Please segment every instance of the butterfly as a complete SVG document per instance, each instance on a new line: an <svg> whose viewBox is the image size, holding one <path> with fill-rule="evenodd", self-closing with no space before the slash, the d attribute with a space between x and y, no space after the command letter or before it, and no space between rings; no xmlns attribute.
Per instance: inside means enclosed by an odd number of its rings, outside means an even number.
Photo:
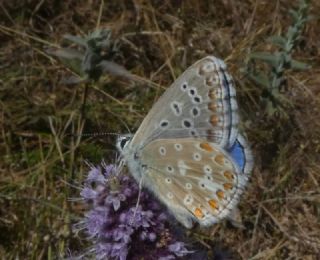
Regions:
<svg viewBox="0 0 320 260"><path fill-rule="evenodd" d="M134 178L145 187L153 192L168 208L180 223L190 229L196 221L202 226L209 226L229 216L237 206L239 198L245 187L253 167L252 153L245 138L238 130L239 119L233 78L227 73L225 62L213 56L207 56L189 67L165 92L154 105L134 135L121 135L117 141L117 147Z"/></svg>

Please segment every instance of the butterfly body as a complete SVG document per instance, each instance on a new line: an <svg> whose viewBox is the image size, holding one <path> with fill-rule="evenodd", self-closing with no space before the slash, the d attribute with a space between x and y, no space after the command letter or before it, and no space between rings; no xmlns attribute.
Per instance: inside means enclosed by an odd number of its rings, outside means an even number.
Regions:
<svg viewBox="0 0 320 260"><path fill-rule="evenodd" d="M244 138L238 131L238 123L239 119L232 78L226 71L226 67L222 60L209 56L197 62L186 70L159 99L149 113L134 136L124 136L119 138L118 147L130 171L136 180L155 194L171 211L180 222L189 229L195 220L204 226L212 225L230 214L235 207L246 184L252 168L252 158L250 150Z"/></svg>

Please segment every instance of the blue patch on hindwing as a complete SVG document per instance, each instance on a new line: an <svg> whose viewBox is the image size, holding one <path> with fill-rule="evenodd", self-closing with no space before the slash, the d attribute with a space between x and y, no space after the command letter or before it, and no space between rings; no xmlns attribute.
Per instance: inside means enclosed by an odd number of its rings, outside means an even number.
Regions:
<svg viewBox="0 0 320 260"><path fill-rule="evenodd" d="M243 171L245 166L246 160L245 156L244 147L240 144L238 140L236 140L234 144L228 151L228 152L231 156L234 161L235 161L242 171Z"/></svg>

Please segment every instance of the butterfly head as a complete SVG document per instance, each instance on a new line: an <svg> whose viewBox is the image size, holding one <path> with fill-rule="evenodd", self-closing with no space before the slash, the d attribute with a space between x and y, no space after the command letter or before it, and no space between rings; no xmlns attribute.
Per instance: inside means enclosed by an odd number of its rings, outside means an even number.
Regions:
<svg viewBox="0 0 320 260"><path fill-rule="evenodd" d="M123 154L124 151L128 146L132 139L133 135L129 134L125 134L127 135L122 135L118 137L116 145L118 150Z"/></svg>
<svg viewBox="0 0 320 260"><path fill-rule="evenodd" d="M133 134L125 134L127 135L122 135L118 137L116 145L118 150L120 153L122 157L125 164L129 167L130 171L133 176L137 181L138 183L141 179L142 167L140 160L139 162L139 154L135 148L134 150L131 146L131 142L133 138Z"/></svg>

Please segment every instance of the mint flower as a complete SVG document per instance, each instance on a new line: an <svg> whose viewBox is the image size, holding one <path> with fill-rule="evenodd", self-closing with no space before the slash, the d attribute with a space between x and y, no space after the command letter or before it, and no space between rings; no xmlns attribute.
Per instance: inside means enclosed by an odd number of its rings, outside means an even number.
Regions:
<svg viewBox="0 0 320 260"><path fill-rule="evenodd" d="M190 254L183 242L179 241L170 229L168 217L163 208L150 194L145 191L141 191L138 205L139 188L136 182L130 177L119 172L119 169L114 165L103 165L98 167L91 166L84 186L80 194L82 198L91 208L85 215L84 219L79 223L78 228L83 229L93 243L92 247L86 254L94 255L96 259L148 259L150 260L157 259L163 260L176 259Z"/></svg>

